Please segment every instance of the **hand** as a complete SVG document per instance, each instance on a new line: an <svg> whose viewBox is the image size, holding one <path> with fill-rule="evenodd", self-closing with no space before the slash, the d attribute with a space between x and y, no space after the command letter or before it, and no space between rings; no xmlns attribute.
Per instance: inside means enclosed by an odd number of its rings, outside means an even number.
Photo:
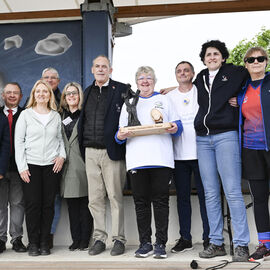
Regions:
<svg viewBox="0 0 270 270"><path fill-rule="evenodd" d="M22 172L21 171L20 176L25 183L29 183L30 181L29 175L30 177L31 175L29 171L30 170L26 170Z"/></svg>
<svg viewBox="0 0 270 270"><path fill-rule="evenodd" d="M3 179L5 177L2 175L0 175L0 179Z"/></svg>
<svg viewBox="0 0 270 270"><path fill-rule="evenodd" d="M178 127L176 123L172 122L171 121L171 125L172 127L168 129L167 128L167 133L173 134L177 132L178 131Z"/></svg>
<svg viewBox="0 0 270 270"><path fill-rule="evenodd" d="M168 93L176 88L176 86L174 87L164 88L160 90L160 93L164 95Z"/></svg>
<svg viewBox="0 0 270 270"><path fill-rule="evenodd" d="M54 163L53 172L56 173L60 172L63 166L64 162L65 159L62 157L59 156L57 157L53 160Z"/></svg>
<svg viewBox="0 0 270 270"><path fill-rule="evenodd" d="M126 130L127 129L122 129L120 128L117 134L117 138L120 140L124 140L129 137L130 137L131 134L130 131Z"/></svg>
<svg viewBox="0 0 270 270"><path fill-rule="evenodd" d="M237 102L237 97L233 97L228 100L230 101L228 101L231 106L235 107L239 107L239 106Z"/></svg>

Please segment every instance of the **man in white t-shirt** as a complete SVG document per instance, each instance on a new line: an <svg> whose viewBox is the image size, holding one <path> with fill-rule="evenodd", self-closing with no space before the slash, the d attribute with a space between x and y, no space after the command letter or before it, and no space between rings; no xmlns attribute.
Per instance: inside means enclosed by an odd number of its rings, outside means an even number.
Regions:
<svg viewBox="0 0 270 270"><path fill-rule="evenodd" d="M175 171L174 178L177 194L177 205L180 229L180 238L171 250L173 253L186 251L192 249L191 222L191 204L190 200L191 186L191 177L193 173L200 204L200 210L203 227L203 244L205 249L209 243L209 228L205 204L205 200L204 191L199 171L196 147L196 135L193 122L198 110L197 95L197 87L191 83L195 74L192 64L186 61L182 61L176 66L175 71L176 79L179 85L174 90L170 91L167 95L171 100L180 120L182 121L183 129L181 136L173 138L174 146Z"/></svg>

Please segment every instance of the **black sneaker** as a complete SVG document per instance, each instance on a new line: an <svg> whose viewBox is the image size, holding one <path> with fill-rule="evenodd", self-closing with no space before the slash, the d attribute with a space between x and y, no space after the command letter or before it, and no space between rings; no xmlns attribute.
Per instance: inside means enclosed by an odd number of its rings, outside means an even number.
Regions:
<svg viewBox="0 0 270 270"><path fill-rule="evenodd" d="M115 256L123 254L125 251L125 247L124 243L120 242L122 241L116 240L114 242L113 248L111 250L110 254L111 256Z"/></svg>
<svg viewBox="0 0 270 270"><path fill-rule="evenodd" d="M89 241L81 241L79 245L79 249L80 251L84 251L88 249L89 245Z"/></svg>
<svg viewBox="0 0 270 270"><path fill-rule="evenodd" d="M226 255L225 246L223 243L221 246L216 245L212 243L210 243L207 249L206 249L199 253L199 257L202 258L212 258L218 256L224 256Z"/></svg>
<svg viewBox="0 0 270 270"><path fill-rule="evenodd" d="M27 249L23 243L22 244L21 238L17 238L12 244L12 248L15 252L22 253L27 251Z"/></svg>
<svg viewBox="0 0 270 270"><path fill-rule="evenodd" d="M105 252L106 247L105 243L101 242L103 241L97 240L96 240L89 250L89 255L97 255L103 252L104 250Z"/></svg>
<svg viewBox="0 0 270 270"><path fill-rule="evenodd" d="M28 255L31 256L36 256L40 255L40 251L38 245L33 243L29 243L28 248Z"/></svg>
<svg viewBox="0 0 270 270"><path fill-rule="evenodd" d="M75 241L69 246L69 249L70 251L74 251L79 249L80 243L79 241Z"/></svg>
<svg viewBox="0 0 270 270"><path fill-rule="evenodd" d="M234 251L234 254L232 258L232 261L237 262L244 262L248 261L249 255L249 250L248 246L237 246Z"/></svg>
<svg viewBox="0 0 270 270"><path fill-rule="evenodd" d="M171 250L172 253L183 252L188 250L192 250L193 249L192 242L183 238L182 236L177 242L176 244Z"/></svg>
<svg viewBox="0 0 270 270"><path fill-rule="evenodd" d="M48 243L40 243L40 255L47 256L45 255L49 255L51 254L50 250L49 245Z"/></svg>
<svg viewBox="0 0 270 270"><path fill-rule="evenodd" d="M6 243L4 241L0 240L0 253L4 253L2 252L6 250Z"/></svg>
<svg viewBox="0 0 270 270"><path fill-rule="evenodd" d="M263 244L260 244L257 248L255 252L249 256L248 260L252 262L261 262L265 259L263 258L270 256L270 250L266 248L267 247Z"/></svg>

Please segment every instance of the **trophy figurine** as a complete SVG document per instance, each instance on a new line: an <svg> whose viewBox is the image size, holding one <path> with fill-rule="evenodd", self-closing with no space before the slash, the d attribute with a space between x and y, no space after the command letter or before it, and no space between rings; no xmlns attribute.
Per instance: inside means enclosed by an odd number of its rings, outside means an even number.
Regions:
<svg viewBox="0 0 270 270"><path fill-rule="evenodd" d="M141 125L140 121L138 119L137 113L136 106L138 102L140 90L137 90L136 93L132 90L130 85L128 83L128 88L126 93L123 96L128 114L128 126L126 127L121 127L120 130L123 131L127 131L130 133L130 137L143 136L147 135L160 134L166 133L166 130L172 127L171 123L163 123L163 118L162 114L158 109L154 108L151 111L151 116L155 124L151 125ZM130 99L133 99L131 103Z"/></svg>

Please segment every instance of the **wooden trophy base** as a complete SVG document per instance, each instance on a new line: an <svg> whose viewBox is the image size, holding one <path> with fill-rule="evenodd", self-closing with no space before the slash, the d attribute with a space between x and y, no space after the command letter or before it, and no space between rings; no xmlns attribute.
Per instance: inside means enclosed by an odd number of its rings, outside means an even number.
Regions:
<svg viewBox="0 0 270 270"><path fill-rule="evenodd" d="M166 130L172 127L171 123L157 123L159 124L147 125L138 126L122 127L121 126L120 131L129 131L131 135L129 137L143 136L147 135L162 134L166 133Z"/></svg>

